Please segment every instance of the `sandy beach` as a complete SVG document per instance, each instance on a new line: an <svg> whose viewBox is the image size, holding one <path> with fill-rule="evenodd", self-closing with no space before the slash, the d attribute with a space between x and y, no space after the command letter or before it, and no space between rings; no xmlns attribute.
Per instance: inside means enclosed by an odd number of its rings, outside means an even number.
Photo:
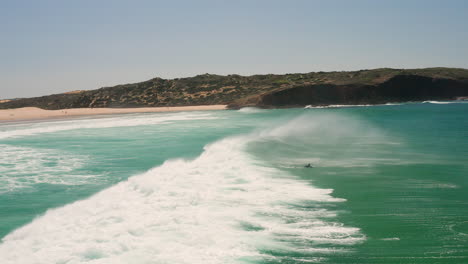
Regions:
<svg viewBox="0 0 468 264"><path fill-rule="evenodd" d="M222 110L226 109L226 105L203 105L201 106L191 106L169 107L155 107L133 108L79 108L55 110L45 110L34 107L29 107L13 109L0 110L0 122L10 121L31 120L41 119L62 118L82 116L115 114L134 113L165 112L186 111Z"/></svg>

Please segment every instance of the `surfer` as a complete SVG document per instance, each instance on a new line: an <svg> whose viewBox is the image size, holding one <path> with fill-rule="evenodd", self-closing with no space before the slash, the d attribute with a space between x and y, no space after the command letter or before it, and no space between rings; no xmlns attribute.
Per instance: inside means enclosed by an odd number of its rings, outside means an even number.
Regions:
<svg viewBox="0 0 468 264"><path fill-rule="evenodd" d="M310 163L304 166L306 168L313 168L313 167Z"/></svg>

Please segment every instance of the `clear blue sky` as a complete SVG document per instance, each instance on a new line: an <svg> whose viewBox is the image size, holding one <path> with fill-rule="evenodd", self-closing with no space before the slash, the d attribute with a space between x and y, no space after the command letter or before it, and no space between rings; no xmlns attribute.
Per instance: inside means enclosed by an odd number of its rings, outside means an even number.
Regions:
<svg viewBox="0 0 468 264"><path fill-rule="evenodd" d="M100 87L146 80L155 77L170 78L192 76L204 73L249 75L253 74L367 69L380 67L415 68L439 66L468 68L468 0L396 0L388 1L366 0L361 1L307 0L261 1L251 0L221 1L164 1L44 0L38 1L0 0L0 98L28 97L81 89L95 89Z"/></svg>

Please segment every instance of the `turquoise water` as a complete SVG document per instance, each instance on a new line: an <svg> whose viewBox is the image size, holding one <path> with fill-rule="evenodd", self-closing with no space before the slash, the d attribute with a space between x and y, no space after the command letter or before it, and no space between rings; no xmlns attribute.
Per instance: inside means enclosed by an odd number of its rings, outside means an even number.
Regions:
<svg viewBox="0 0 468 264"><path fill-rule="evenodd" d="M141 114L0 125L0 263L468 263L468 103L431 103L338 108L264 110L247 108L236 111L218 111ZM303 168L309 162L314 168Z"/></svg>

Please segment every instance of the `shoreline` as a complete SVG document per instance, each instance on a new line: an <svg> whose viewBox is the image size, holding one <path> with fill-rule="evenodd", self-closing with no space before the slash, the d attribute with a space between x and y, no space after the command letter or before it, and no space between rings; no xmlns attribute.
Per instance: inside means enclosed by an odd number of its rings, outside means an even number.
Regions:
<svg viewBox="0 0 468 264"><path fill-rule="evenodd" d="M48 120L53 119L65 119L73 117L81 117L99 115L125 114L134 113L143 113L166 112L193 111L222 110L226 110L228 105L201 105L199 106L185 106L163 107L153 107L131 108L76 108L70 109L46 110L35 107L27 107L21 108L0 110L0 123L6 123L8 122L23 121Z"/></svg>

